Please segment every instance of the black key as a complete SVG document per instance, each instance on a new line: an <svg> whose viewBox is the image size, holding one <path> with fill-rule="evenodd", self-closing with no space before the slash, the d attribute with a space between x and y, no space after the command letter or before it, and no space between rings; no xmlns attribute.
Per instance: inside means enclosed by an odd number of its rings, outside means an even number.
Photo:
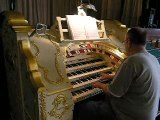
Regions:
<svg viewBox="0 0 160 120"><path fill-rule="evenodd" d="M80 70L84 73L86 73L86 70Z"/></svg>
<svg viewBox="0 0 160 120"><path fill-rule="evenodd" d="M77 75L78 74L74 72L70 73L73 75Z"/></svg>
<svg viewBox="0 0 160 120"><path fill-rule="evenodd" d="M68 78L69 77L73 75L71 73L67 73Z"/></svg>
<svg viewBox="0 0 160 120"><path fill-rule="evenodd" d="M72 92L72 95L75 96L77 94L74 92Z"/></svg>
<svg viewBox="0 0 160 120"><path fill-rule="evenodd" d="M81 83L83 82L80 80L75 81L80 84Z"/></svg>
<svg viewBox="0 0 160 120"><path fill-rule="evenodd" d="M88 80L84 79L80 79L81 81L86 82Z"/></svg>
<svg viewBox="0 0 160 120"><path fill-rule="evenodd" d="M77 74L82 74L82 72L80 71L76 71Z"/></svg>
<svg viewBox="0 0 160 120"><path fill-rule="evenodd" d="M73 85L75 85L78 84L74 81L70 83Z"/></svg>
<svg viewBox="0 0 160 120"><path fill-rule="evenodd" d="M75 65L77 64L72 64L73 67L77 66Z"/></svg>

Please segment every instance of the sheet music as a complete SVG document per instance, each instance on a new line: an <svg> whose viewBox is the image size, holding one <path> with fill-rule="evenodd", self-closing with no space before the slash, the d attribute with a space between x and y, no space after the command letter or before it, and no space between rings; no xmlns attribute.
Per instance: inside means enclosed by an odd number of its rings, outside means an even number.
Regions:
<svg viewBox="0 0 160 120"><path fill-rule="evenodd" d="M81 16L75 15L68 15L66 16L69 28L71 32L72 38L73 40L77 40L86 39L86 35L84 26L83 19Z"/></svg>
<svg viewBox="0 0 160 120"><path fill-rule="evenodd" d="M99 36L97 27L96 23L96 19L89 16L86 16L85 18L84 27L85 25L85 30L87 38L88 39L99 39Z"/></svg>
<svg viewBox="0 0 160 120"><path fill-rule="evenodd" d="M68 15L66 16L69 28L71 32L72 38L74 40L79 40L94 39L99 39L99 36L97 27L96 23L96 19L93 18L89 16L85 16L73 15Z"/></svg>

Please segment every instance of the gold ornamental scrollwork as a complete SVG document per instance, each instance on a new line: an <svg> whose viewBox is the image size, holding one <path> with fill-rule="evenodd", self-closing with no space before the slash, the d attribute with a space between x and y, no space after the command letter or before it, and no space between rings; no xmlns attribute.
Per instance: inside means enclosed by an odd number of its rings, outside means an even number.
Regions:
<svg viewBox="0 0 160 120"><path fill-rule="evenodd" d="M55 46L57 51L55 59L56 63L55 61L56 69L62 81L61 82L65 79L63 75L61 74L60 70L61 66L60 68L59 63L58 57L60 56L60 48L58 44L50 38L49 37L50 42Z"/></svg>
<svg viewBox="0 0 160 120"><path fill-rule="evenodd" d="M67 102L66 98L64 94L61 94L57 95L57 96L54 100L52 104L54 107L49 113L50 117L54 117L62 120L62 117L64 114L70 107Z"/></svg>
<svg viewBox="0 0 160 120"><path fill-rule="evenodd" d="M30 46L30 42L27 40L21 40L23 41L19 41L20 50L22 54L26 57L26 63L28 67L32 77L34 78L30 80L32 81L32 82L36 88L38 88L44 86L41 79L41 75L39 71L38 72L38 67L37 62L31 51Z"/></svg>
<svg viewBox="0 0 160 120"><path fill-rule="evenodd" d="M43 71L43 73L45 80L51 84L59 84L63 82L65 78L63 76L61 71L60 70L59 61L58 63L58 58L60 55L60 48L58 44L51 39L49 37L50 42L55 46L57 53L56 51L55 58L55 67L57 71L57 72L61 79L57 81L54 81L48 78L48 69L43 66L39 64L38 59L38 57L40 53L40 51L38 47L33 40L32 42L31 40L31 45L35 48L36 54L35 52L35 57L39 68ZM42 37L40 36L39 36L37 37Z"/></svg>
<svg viewBox="0 0 160 120"><path fill-rule="evenodd" d="M93 45L98 46L100 47L95 47L95 48L97 51L100 50L104 51L111 54L111 55L115 56L121 60L122 61L125 57L126 59L126 55L124 53L120 52L116 46L110 44L102 43L96 43ZM103 53L104 55L104 52Z"/></svg>
<svg viewBox="0 0 160 120"><path fill-rule="evenodd" d="M47 120L46 117L46 100L45 102L46 97L44 93L43 94L44 90L42 89L40 89L39 92L39 98L40 104L39 102L40 110L41 120Z"/></svg>

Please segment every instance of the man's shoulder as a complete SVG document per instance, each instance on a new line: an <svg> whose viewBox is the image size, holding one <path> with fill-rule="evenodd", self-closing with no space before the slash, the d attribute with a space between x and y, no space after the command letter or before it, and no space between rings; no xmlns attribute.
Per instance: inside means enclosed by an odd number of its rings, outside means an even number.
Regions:
<svg viewBox="0 0 160 120"><path fill-rule="evenodd" d="M126 62L129 64L129 63L132 64L139 64L137 65L144 64L159 64L157 58L151 54L147 52L140 52L142 53L137 53L131 56L129 56Z"/></svg>
<svg viewBox="0 0 160 120"><path fill-rule="evenodd" d="M125 61L125 63L130 64L139 64L144 63L149 57L149 60L151 56L147 53L148 54L140 53L136 53L136 54L129 56Z"/></svg>
<svg viewBox="0 0 160 120"><path fill-rule="evenodd" d="M138 63L141 58L141 56L137 54L135 54L133 55L128 57L125 61L127 63L131 63L131 64L136 62L137 61Z"/></svg>

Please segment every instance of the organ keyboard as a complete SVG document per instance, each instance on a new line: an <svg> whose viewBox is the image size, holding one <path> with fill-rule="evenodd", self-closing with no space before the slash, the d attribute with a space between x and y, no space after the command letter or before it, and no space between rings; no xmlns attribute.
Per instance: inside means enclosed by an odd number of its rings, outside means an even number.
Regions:
<svg viewBox="0 0 160 120"><path fill-rule="evenodd" d="M71 92L75 103L88 98L96 95L102 93L102 90L101 90L97 88L92 88L92 83L97 82L95 81L100 81L101 73L105 73L104 72L112 74L115 72L115 68L119 66L114 64L120 64L117 62L123 60L119 58L118 57L116 54L111 53L104 48L107 47L109 51L110 50L109 47L110 46L105 46L105 44L101 45L101 41L100 44L95 44L91 43L87 45L91 46L93 47L89 47L90 52L89 53L86 47L85 49L86 49L87 52L83 52L83 54L79 54L81 53L77 52L77 55L75 51L83 49L84 47L81 48L82 45L73 43L69 48L72 52L68 52L69 50L67 49L67 53L73 53L68 56L67 54L65 65L66 63L66 71L68 79L71 83L72 87L73 88ZM73 45L75 50L71 50L72 48ZM76 49L75 47L76 45L77 47ZM109 80L105 80L108 81L109 83ZM114 50L114 48L111 49Z"/></svg>
<svg viewBox="0 0 160 120"><path fill-rule="evenodd" d="M73 99L76 103L77 102L95 95L102 93L102 90L101 90L97 88L92 88L92 86L91 84L97 81L100 81L100 77L101 77L100 73L103 72L111 72L113 68L106 65L107 63L106 61L100 58L89 57L87 58L82 58L77 60L71 61L67 61L66 64L66 69L68 78L71 82L71 84L73 88L72 93Z"/></svg>

